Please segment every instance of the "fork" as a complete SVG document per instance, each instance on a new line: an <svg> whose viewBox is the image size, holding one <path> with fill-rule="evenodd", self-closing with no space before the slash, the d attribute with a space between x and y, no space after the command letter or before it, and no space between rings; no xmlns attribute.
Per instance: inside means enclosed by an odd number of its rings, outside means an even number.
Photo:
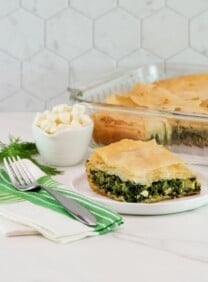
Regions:
<svg viewBox="0 0 208 282"><path fill-rule="evenodd" d="M12 156L13 157L4 158L3 161L6 170L12 183L17 190L25 192L34 190L39 187L45 190L57 200L65 209L68 212L75 218L86 225L91 226L96 226L96 220L93 214L84 207L74 200L68 197L63 196L62 194L52 189L45 186L46 185L39 184L33 175L29 170L21 158L18 155L16 158Z"/></svg>

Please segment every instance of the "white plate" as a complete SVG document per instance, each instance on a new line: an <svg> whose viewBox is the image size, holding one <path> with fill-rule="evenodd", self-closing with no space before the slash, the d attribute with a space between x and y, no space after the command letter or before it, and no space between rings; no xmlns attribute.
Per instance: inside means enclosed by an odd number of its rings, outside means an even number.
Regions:
<svg viewBox="0 0 208 282"><path fill-rule="evenodd" d="M182 212L198 208L208 203L208 177L201 173L197 173L198 179L201 182L202 186L200 194L182 198L164 201L149 204L143 203L129 203L116 201L96 193L89 187L85 173L81 172L77 177L73 179L72 184L75 191L80 193L102 204L111 208L119 213L123 214L142 215L158 215L176 213Z"/></svg>

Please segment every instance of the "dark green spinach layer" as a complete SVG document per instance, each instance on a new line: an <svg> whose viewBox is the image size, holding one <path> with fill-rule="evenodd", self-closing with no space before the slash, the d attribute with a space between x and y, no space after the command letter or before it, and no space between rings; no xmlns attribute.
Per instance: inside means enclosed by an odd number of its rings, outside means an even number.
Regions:
<svg viewBox="0 0 208 282"><path fill-rule="evenodd" d="M155 139L159 145L160 144L169 145L174 144L179 145L183 144L189 146L196 146L202 148L207 147L208 145L208 127L202 126L194 126L190 125L190 126L181 125L180 123L175 123L177 124L172 125L171 131L167 128L160 132L160 134L156 133L151 133L148 139L148 140Z"/></svg>
<svg viewBox="0 0 208 282"><path fill-rule="evenodd" d="M172 137L172 143L177 144L182 144L190 146L192 146L194 145L202 148L208 146L208 131L202 128L202 130L189 127L181 126L175 126L174 128L173 126Z"/></svg>
<svg viewBox="0 0 208 282"><path fill-rule="evenodd" d="M151 202L158 201L164 199L181 197L182 196L194 194L200 192L200 185L197 181L195 177L187 179L179 179L163 180L151 183L151 186L147 186L136 183L129 181L123 181L117 176L108 174L100 170L91 170L90 173L91 181L98 187L106 194L118 199L128 202Z"/></svg>

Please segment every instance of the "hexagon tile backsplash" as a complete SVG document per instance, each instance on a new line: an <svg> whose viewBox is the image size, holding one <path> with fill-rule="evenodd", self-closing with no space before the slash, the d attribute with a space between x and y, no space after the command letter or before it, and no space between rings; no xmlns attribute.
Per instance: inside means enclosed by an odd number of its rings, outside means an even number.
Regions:
<svg viewBox="0 0 208 282"><path fill-rule="evenodd" d="M103 77L106 73L110 73L118 69L125 69L146 64L161 62L166 63L188 63L208 65L208 0L63 0L1 0L0 6L0 111L40 111L59 103L71 103L67 90L68 85L75 87L95 81Z"/></svg>

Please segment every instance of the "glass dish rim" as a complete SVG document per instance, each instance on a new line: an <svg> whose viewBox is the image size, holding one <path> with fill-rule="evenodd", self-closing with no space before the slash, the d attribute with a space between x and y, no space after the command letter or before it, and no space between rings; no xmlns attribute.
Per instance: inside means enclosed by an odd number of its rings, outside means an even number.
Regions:
<svg viewBox="0 0 208 282"><path fill-rule="evenodd" d="M111 104L103 102L96 102L87 100L83 98L85 92L95 89L109 82L113 81L117 79L127 78L127 77L132 75L138 71L142 71L142 69L153 68L158 68L162 67L164 72L172 68L177 70L184 69L195 69L196 71L195 73L203 73L208 72L208 65L193 64L173 63L158 63L154 64L149 64L137 67L116 71L111 74L106 76L104 79L94 83L82 88L71 88L69 85L68 90L71 94L71 98L76 102L82 103L84 105L91 108L95 108L94 107L113 111L115 110L119 110L119 112L128 112L141 115L165 117L183 119L190 119L208 121L208 114L203 114L180 112L170 110L150 109L140 107L132 107L116 105ZM191 72L183 75L194 74L194 72ZM176 75L171 77L177 77Z"/></svg>

